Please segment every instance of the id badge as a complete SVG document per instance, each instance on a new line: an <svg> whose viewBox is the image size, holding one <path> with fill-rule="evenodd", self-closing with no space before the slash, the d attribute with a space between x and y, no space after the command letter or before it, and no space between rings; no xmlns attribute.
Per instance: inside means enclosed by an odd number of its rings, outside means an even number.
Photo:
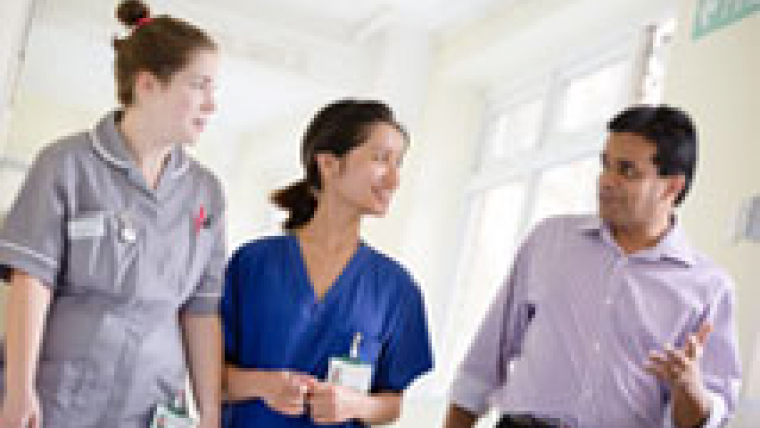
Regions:
<svg viewBox="0 0 760 428"><path fill-rule="evenodd" d="M361 332L356 334L352 343L349 355L345 357L333 357L329 359L327 381L334 384L351 388L362 393L367 393L370 391L373 372L373 365L363 362L359 358L359 349L362 338Z"/></svg>
<svg viewBox="0 0 760 428"><path fill-rule="evenodd" d="M196 421L191 417L187 415L179 413L167 406L163 405L157 405L154 414L150 427L151 428L194 428L196 425Z"/></svg>
<svg viewBox="0 0 760 428"><path fill-rule="evenodd" d="M334 384L352 388L357 391L367 394L370 390L373 370L373 365L349 358L343 357L334 357L329 360L329 364L327 381Z"/></svg>

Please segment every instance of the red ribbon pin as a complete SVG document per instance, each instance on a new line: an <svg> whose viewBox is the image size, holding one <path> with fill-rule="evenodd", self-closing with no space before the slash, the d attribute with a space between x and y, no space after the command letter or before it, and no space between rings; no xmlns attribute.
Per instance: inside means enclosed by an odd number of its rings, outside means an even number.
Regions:
<svg viewBox="0 0 760 428"><path fill-rule="evenodd" d="M200 233L201 228L203 228L206 222L206 216L205 207L201 204L198 215L195 219L194 225L195 227L195 231L196 235Z"/></svg>

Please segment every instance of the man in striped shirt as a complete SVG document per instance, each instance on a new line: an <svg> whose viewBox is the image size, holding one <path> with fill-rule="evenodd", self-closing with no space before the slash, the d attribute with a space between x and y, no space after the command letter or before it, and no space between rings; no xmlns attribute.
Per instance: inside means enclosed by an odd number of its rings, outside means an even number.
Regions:
<svg viewBox="0 0 760 428"><path fill-rule="evenodd" d="M603 169L599 179L599 214L594 216L565 216L548 219L535 229L519 249L509 275L493 303L458 372L452 391L452 402L445 423L446 428L470 427L490 408L502 414L498 427L574 427L591 428L718 427L725 424L735 407L741 377L735 329L734 290L730 276L689 245L674 213L688 192L694 173L697 155L696 129L686 113L668 106L637 106L622 112L609 123L610 132L602 156Z"/></svg>

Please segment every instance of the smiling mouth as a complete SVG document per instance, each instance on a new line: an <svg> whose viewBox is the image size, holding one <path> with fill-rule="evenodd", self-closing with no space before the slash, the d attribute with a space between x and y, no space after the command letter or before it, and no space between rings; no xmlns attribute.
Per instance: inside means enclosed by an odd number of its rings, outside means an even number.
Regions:
<svg viewBox="0 0 760 428"><path fill-rule="evenodd" d="M206 120L198 118L197 118L193 120L193 124L197 129L202 130L205 128L206 124Z"/></svg>
<svg viewBox="0 0 760 428"><path fill-rule="evenodd" d="M379 190L373 190L373 192L377 199L378 199L385 204L388 204L390 200L392 195L391 192L387 192Z"/></svg>

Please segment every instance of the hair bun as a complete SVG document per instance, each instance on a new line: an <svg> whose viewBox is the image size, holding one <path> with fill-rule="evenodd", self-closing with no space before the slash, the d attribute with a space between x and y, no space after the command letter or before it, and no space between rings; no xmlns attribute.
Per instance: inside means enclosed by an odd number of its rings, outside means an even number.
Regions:
<svg viewBox="0 0 760 428"><path fill-rule="evenodd" d="M123 0L116 9L116 18L123 24L128 27L133 27L142 19L150 16L149 7L139 0Z"/></svg>

